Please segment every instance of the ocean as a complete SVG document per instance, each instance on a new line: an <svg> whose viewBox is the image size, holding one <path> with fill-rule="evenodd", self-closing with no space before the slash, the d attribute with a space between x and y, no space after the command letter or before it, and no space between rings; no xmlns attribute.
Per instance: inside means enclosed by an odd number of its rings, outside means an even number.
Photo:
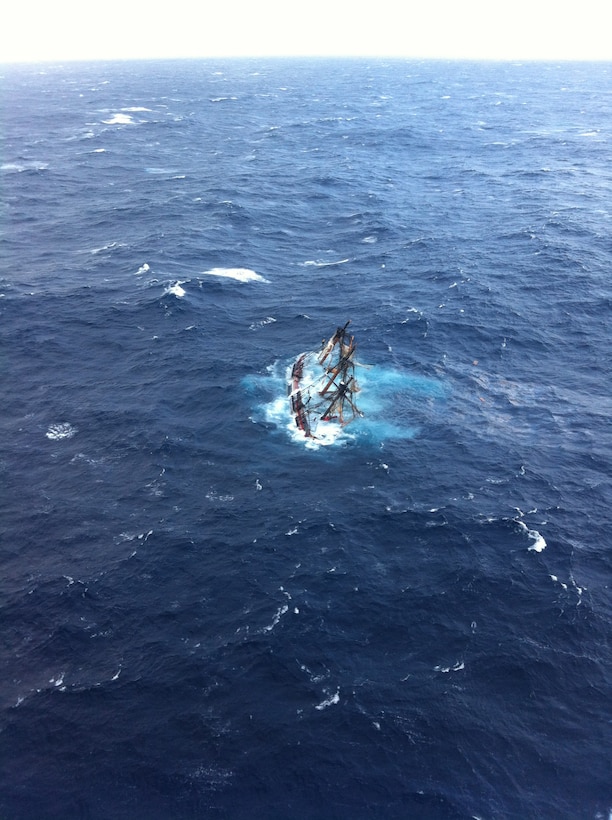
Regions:
<svg viewBox="0 0 612 820"><path fill-rule="evenodd" d="M612 64L257 59L1 66L0 331L2 343L1 544L0 817L8 819L185 820L191 818L493 820L607 820L612 817L611 546ZM287 388L291 364L350 319L357 346L361 412L331 445L302 437L291 416Z"/></svg>

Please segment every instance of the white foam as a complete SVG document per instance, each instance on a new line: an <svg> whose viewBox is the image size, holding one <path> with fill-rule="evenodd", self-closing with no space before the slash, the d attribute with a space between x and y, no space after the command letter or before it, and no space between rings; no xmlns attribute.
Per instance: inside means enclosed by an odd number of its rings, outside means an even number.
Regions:
<svg viewBox="0 0 612 820"><path fill-rule="evenodd" d="M448 673L452 671L459 671L464 670L465 666L463 661L458 661L455 665L451 667L447 667L435 666L433 671L438 671L444 673Z"/></svg>
<svg viewBox="0 0 612 820"><path fill-rule="evenodd" d="M288 605L284 603L278 610L273 618L272 623L263 628L263 632L268 632L272 631L279 622L281 618L288 610Z"/></svg>
<svg viewBox="0 0 612 820"><path fill-rule="evenodd" d="M78 431L76 427L66 422L50 425L45 435L49 440L59 440L72 438L76 433Z"/></svg>
<svg viewBox="0 0 612 820"><path fill-rule="evenodd" d="M166 294L173 295L178 298L182 298L186 295L186 291L180 286L186 282L181 282L177 281L172 285L166 288L164 292Z"/></svg>
<svg viewBox="0 0 612 820"><path fill-rule="evenodd" d="M5 171L12 172L35 171L48 170L48 163L33 161L23 164L11 163L5 163L0 166L0 170Z"/></svg>
<svg viewBox="0 0 612 820"><path fill-rule="evenodd" d="M314 707L318 710L322 710L332 705L338 704L340 699L339 694L339 688L335 694L328 698L323 701Z"/></svg>
<svg viewBox="0 0 612 820"><path fill-rule="evenodd" d="M310 682L317 684L323 681L328 675L329 671L330 670L326 669L326 673L322 674L316 674L311 671L305 664L300 664L300 669L308 674Z"/></svg>
<svg viewBox="0 0 612 820"><path fill-rule="evenodd" d="M330 261L318 260L308 260L301 264L305 267L309 267L311 266L318 267L331 267L347 263L350 261L348 257L343 259Z"/></svg>
<svg viewBox="0 0 612 820"><path fill-rule="evenodd" d="M234 496L227 494L220 494L211 489L206 495L207 500L216 502L225 503L229 503L234 501Z"/></svg>
<svg viewBox="0 0 612 820"><path fill-rule="evenodd" d="M324 422L318 425L316 432L316 438L309 437L305 437L301 431L296 428L292 418L291 426L294 437L303 442L308 449L317 449L322 446L329 446L339 442L340 439L347 438L344 428L338 423L332 421Z"/></svg>
<svg viewBox="0 0 612 820"><path fill-rule="evenodd" d="M538 531L534 530L528 530L528 536L534 540L534 544L528 549L531 551L541 552L545 549L547 545L545 540Z"/></svg>
<svg viewBox="0 0 612 820"><path fill-rule="evenodd" d="M121 247L126 247L125 243L119 243L113 241L106 245L96 248L91 249L90 252L93 256L106 251L114 250Z"/></svg>
<svg viewBox="0 0 612 820"><path fill-rule="evenodd" d="M94 458L84 453L78 453L71 459L71 463L83 463L87 464L91 466L97 466L103 464L105 460L104 458Z"/></svg>
<svg viewBox="0 0 612 820"><path fill-rule="evenodd" d="M313 431L316 438L308 438L296 425L286 387L291 381L291 364L287 367L284 362L278 361L268 367L268 376L253 377L248 380L248 390L253 392L260 387L274 397L257 405L257 416L262 417L270 425L283 431L292 441L309 450L313 450L332 445L342 447L355 440L364 439L381 443L388 439L401 440L413 440L419 433L419 429L405 424L394 424L383 419L389 402L388 395L404 391L434 399L446 396L446 387L436 379L416 376L375 366L370 369L364 366L360 369L359 380L361 390L358 403L365 416L344 427L333 421L325 422L321 421ZM311 363L316 354L312 353L305 364L303 378L303 387L315 385L316 372Z"/></svg>
<svg viewBox="0 0 612 820"><path fill-rule="evenodd" d="M150 265L149 267L148 263L143 263L145 264L141 265L139 269L137 270L136 275L140 275L149 271L150 269Z"/></svg>
<svg viewBox="0 0 612 820"><path fill-rule="evenodd" d="M248 328L253 331L272 323L276 323L277 320L273 317L269 316L257 322L253 322Z"/></svg>
<svg viewBox="0 0 612 820"><path fill-rule="evenodd" d="M540 533L536 530L529 529L523 521L517 520L516 522L520 527L534 543L529 547L529 551L543 552L547 545L545 540Z"/></svg>
<svg viewBox="0 0 612 820"><path fill-rule="evenodd" d="M134 124L133 118L128 114L120 113L116 113L108 120L102 121L106 124L113 125L121 125Z"/></svg>
<svg viewBox="0 0 612 820"><path fill-rule="evenodd" d="M147 541L149 537L153 534L153 530L150 530L146 533L138 533L140 534L123 532L118 535L115 539L115 543L129 542L137 539L143 541L143 543Z"/></svg>
<svg viewBox="0 0 612 820"><path fill-rule="evenodd" d="M243 268L214 268L207 271L204 271L202 275L213 276L224 278L229 278L243 283L252 282L259 282L268 283L269 281L252 270Z"/></svg>

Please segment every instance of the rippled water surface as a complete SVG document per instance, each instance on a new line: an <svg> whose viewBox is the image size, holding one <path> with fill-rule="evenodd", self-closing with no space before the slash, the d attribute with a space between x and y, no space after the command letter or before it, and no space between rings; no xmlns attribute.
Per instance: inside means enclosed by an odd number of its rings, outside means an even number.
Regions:
<svg viewBox="0 0 612 820"><path fill-rule="evenodd" d="M2 558L1 813L8 818L428 818L607 818L612 810L610 679L611 231L612 194L610 65L482 64L342 61L245 61L51 65L3 68L0 245ZM305 446L290 417L285 385L292 361L350 319L357 343L363 414L332 447Z"/></svg>

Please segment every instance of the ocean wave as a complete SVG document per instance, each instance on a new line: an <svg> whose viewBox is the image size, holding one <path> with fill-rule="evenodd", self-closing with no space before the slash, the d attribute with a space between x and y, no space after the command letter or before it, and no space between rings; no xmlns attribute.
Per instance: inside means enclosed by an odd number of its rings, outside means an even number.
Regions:
<svg viewBox="0 0 612 820"><path fill-rule="evenodd" d="M109 125L130 125L135 124L132 116L128 114L122 113L115 113L111 118L107 120L103 120L103 123Z"/></svg>
<svg viewBox="0 0 612 820"><path fill-rule="evenodd" d="M336 260L308 260L302 263L301 264L305 267L315 267L319 268L334 267L348 263L351 260L347 257L348 258L344 258Z"/></svg>
<svg viewBox="0 0 612 820"><path fill-rule="evenodd" d="M49 167L49 163L40 161L30 161L26 162L11 162L0 164L0 171L8 173L20 173L30 171L38 172L47 170Z"/></svg>
<svg viewBox="0 0 612 820"><path fill-rule="evenodd" d="M232 279L242 283L256 282L269 283L269 281L259 274L252 270L244 268L215 268L202 272L201 276L209 276Z"/></svg>
<svg viewBox="0 0 612 820"><path fill-rule="evenodd" d="M2 69L8 105L3 114L2 212L11 228L2 238L1 329L7 372L3 387L2 528L5 767L0 779L0 814L11 818L88 814L112 817L267 816L275 805L294 815L397 817L608 817L610 805L609 765L600 744L609 714L610 440L610 162L602 141L610 131L607 66L350 61L236 61L70 64ZM287 370L297 357L350 316L355 327L359 417L328 445L309 450L291 415Z"/></svg>
<svg viewBox="0 0 612 820"><path fill-rule="evenodd" d="M181 286L190 280L184 280L182 281L177 281L170 285L164 290L164 294L172 295L178 298L183 298L186 294L186 290Z"/></svg>

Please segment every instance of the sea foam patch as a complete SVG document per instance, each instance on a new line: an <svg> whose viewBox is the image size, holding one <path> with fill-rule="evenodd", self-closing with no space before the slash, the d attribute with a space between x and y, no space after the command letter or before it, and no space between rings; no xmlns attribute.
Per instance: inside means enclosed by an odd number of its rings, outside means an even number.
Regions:
<svg viewBox="0 0 612 820"><path fill-rule="evenodd" d="M319 268L332 267L344 264L349 262L351 260L348 258L343 258L343 259L327 261L329 260L308 260L300 264L305 267L315 267Z"/></svg>
<svg viewBox="0 0 612 820"><path fill-rule="evenodd" d="M107 120L103 120L104 124L115 125L123 125L134 124L134 120L129 114L121 113L115 113L111 118Z"/></svg>
<svg viewBox="0 0 612 820"><path fill-rule="evenodd" d="M541 552L545 549L547 545L546 541L539 531L529 528L522 519L526 515L520 508L516 507L517 517L513 519L514 523L518 526L521 531L525 533L532 542L531 546L528 547L529 551ZM529 515L537 512L537 507L529 511Z"/></svg>
<svg viewBox="0 0 612 820"><path fill-rule="evenodd" d="M202 275L233 279L233 280L245 283L252 282L259 282L268 283L269 281L259 274L252 270L243 268L215 268L202 272Z"/></svg>
<svg viewBox="0 0 612 820"><path fill-rule="evenodd" d="M278 361L269 367L267 375L253 375L242 380L243 386L249 393L262 395L263 402L254 406L253 421L261 420L270 426L284 431L291 440L307 449L316 450L321 447L344 446L350 442L360 441L378 444L388 440L411 440L419 436L420 428L397 410L412 397L418 403L424 396L434 399L445 398L446 388L436 380L376 366L357 368L356 373L361 389L358 395L359 407L365 414L344 427L333 420L317 426L316 438L305 437L302 431L297 428L287 392L291 374L291 365ZM389 398L390 389L398 394L394 401Z"/></svg>
<svg viewBox="0 0 612 820"><path fill-rule="evenodd" d="M45 434L48 439L53 440L60 440L72 438L76 433L78 431L76 427L67 422L51 424Z"/></svg>
<svg viewBox="0 0 612 820"><path fill-rule="evenodd" d="M186 294L186 290L181 286L186 283L187 280L182 281L178 281L170 285L165 289L164 294L172 295L178 298L183 298Z"/></svg>
<svg viewBox="0 0 612 820"><path fill-rule="evenodd" d="M528 549L531 551L541 552L545 549L547 545L545 540L541 534L537 530L529 529L523 521L517 520L516 522L522 531L526 532L528 538L532 541L532 545Z"/></svg>

